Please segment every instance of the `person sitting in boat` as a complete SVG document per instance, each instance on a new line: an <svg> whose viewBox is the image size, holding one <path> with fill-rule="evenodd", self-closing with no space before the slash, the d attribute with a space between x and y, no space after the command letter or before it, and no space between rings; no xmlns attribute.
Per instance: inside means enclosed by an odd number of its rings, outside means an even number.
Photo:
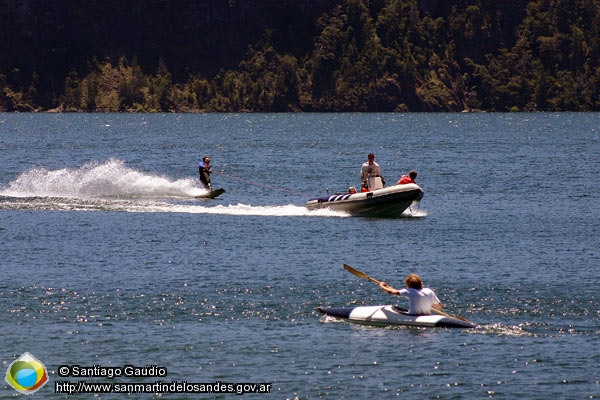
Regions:
<svg viewBox="0 0 600 400"><path fill-rule="evenodd" d="M374 161L375 157L373 153L368 153L368 161L364 163L361 168L361 179L362 185L370 190L382 187L386 184L381 174L380 165ZM378 178L382 181L380 187L373 187L373 178Z"/></svg>
<svg viewBox="0 0 600 400"><path fill-rule="evenodd" d="M349 194L356 194L357 192L355 186L350 186L349 189Z"/></svg>
<svg viewBox="0 0 600 400"><path fill-rule="evenodd" d="M210 157L206 156L202 159L202 160L199 165L199 170L200 180L204 187L211 191L212 191L212 186L211 182L210 175L213 172L210 168Z"/></svg>
<svg viewBox="0 0 600 400"><path fill-rule="evenodd" d="M415 170L411 170L408 175L404 175L398 180L397 185L403 184L414 183L417 176L417 171Z"/></svg>
<svg viewBox="0 0 600 400"><path fill-rule="evenodd" d="M405 279L406 289L396 289L390 286L385 282L380 282L379 286L381 289L390 294L406 297L409 299L409 309L408 313L411 315L428 315L432 313L432 307L436 307L439 309L445 308L432 289L424 287L422 282L419 276L415 274L411 274Z"/></svg>

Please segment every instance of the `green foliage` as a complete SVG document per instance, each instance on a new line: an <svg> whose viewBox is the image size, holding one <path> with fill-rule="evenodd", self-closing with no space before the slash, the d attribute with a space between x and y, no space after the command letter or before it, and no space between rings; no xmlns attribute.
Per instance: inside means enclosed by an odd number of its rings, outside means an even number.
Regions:
<svg viewBox="0 0 600 400"><path fill-rule="evenodd" d="M265 40L259 49L250 48L247 59L240 64L237 71L225 71L218 75L214 82L213 89L216 101L209 101L206 108L210 111L241 111L276 112L291 111L299 101L298 92L299 88L298 65L297 60L292 55L281 55L276 52L269 40Z"/></svg>
<svg viewBox="0 0 600 400"><path fill-rule="evenodd" d="M54 105L65 111L224 112L355 111L451 111L474 110L506 111L547 110L600 111L600 8L595 0L516 0L512 2L489 2L481 0L459 0L437 3L428 9L425 2L414 0L340 0L314 21L312 45L282 47L288 34L296 40L302 33L297 24L288 30L265 28L261 39L248 47L247 55L233 68L223 68L211 77L199 71L191 71L183 81L176 81L167 66L168 59L158 59L156 73L146 74L135 58L130 61L124 56L115 61L106 57L102 63L92 59L85 70L72 69L64 79L64 90ZM43 97L37 90L39 79L34 76L26 89L16 89L10 74L0 74L0 110L19 111L36 109L35 100ZM292 51L305 48L310 50L299 53Z"/></svg>
<svg viewBox="0 0 600 400"><path fill-rule="evenodd" d="M15 111L20 112L24 112L37 111L34 101L37 91L36 86L37 76L34 72L32 79L32 82L26 90L15 91L8 82L6 75L0 73L0 112L11 112Z"/></svg>

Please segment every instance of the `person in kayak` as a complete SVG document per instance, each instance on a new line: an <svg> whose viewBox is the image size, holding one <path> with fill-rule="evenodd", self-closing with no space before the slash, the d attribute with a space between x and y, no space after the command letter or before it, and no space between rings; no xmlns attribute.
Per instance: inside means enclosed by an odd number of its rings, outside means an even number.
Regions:
<svg viewBox="0 0 600 400"><path fill-rule="evenodd" d="M199 170L200 180L204 187L211 191L212 191L212 186L211 182L210 175L213 172L210 168L210 157L206 156L202 159L202 160L199 165Z"/></svg>
<svg viewBox="0 0 600 400"><path fill-rule="evenodd" d="M381 289L390 294L397 295L409 298L409 309L408 313L411 315L428 315L432 313L432 306L440 309L445 308L432 289L424 287L422 282L419 276L415 274L411 274L405 279L406 289L396 289L390 286L385 282L380 282L379 285Z"/></svg>
<svg viewBox="0 0 600 400"><path fill-rule="evenodd" d="M403 184L414 183L417 176L417 171L415 170L411 170L408 175L404 175L398 180L397 185Z"/></svg>

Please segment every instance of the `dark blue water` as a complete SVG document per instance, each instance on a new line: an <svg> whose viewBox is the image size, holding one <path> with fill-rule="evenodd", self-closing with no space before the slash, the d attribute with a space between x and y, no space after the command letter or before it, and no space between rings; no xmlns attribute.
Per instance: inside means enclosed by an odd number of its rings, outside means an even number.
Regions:
<svg viewBox="0 0 600 400"><path fill-rule="evenodd" d="M0 114L0 307L2 375L16 358L28 351L46 365L51 381L34 396L68 398L54 392L54 382L71 379L57 376L59 365L141 366L158 365L168 368L167 382L271 382L271 394L245 394L244 398L308 399L414 398L470 399L475 398L597 398L600 394L600 317L598 308L600 208L600 114L529 114L213 114L209 115L33 114ZM314 311L314 307L404 303L342 269L345 262L399 288L406 274L416 271L446 305L446 311L481 324L476 330L362 327L324 319ZM417 181L426 193L421 203L399 219L354 218L331 212L307 212L303 206L309 196L342 191L359 183L359 170L368 152L374 152L389 185L413 168L419 171ZM213 201L193 199L202 192L197 179L197 165L203 155L212 156L213 186L226 188L226 193ZM164 394L169 398L230 398L224 394L188 395ZM117 378L115 382L155 382L156 378ZM18 394L4 382L0 399ZM97 394L102 399L123 398L121 394ZM131 395L135 398L153 398L159 395Z"/></svg>

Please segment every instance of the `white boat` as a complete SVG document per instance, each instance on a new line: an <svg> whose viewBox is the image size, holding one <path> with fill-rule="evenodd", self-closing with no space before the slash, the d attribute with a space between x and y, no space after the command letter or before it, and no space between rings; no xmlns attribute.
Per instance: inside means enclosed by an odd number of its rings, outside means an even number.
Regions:
<svg viewBox="0 0 600 400"><path fill-rule="evenodd" d="M412 315L408 314L408 310L392 305L378 305L374 306L362 306L343 308L330 308L318 307L317 310L329 316L342 319L357 324L377 326L391 326L400 325L422 327L470 328L476 328L477 326L469 321L445 315Z"/></svg>
<svg viewBox="0 0 600 400"><path fill-rule="evenodd" d="M312 198L307 201L306 206L309 210L325 208L347 212L354 216L379 217L399 217L412 204L421 200L423 196L423 190L415 183L396 185L359 193L346 193Z"/></svg>

